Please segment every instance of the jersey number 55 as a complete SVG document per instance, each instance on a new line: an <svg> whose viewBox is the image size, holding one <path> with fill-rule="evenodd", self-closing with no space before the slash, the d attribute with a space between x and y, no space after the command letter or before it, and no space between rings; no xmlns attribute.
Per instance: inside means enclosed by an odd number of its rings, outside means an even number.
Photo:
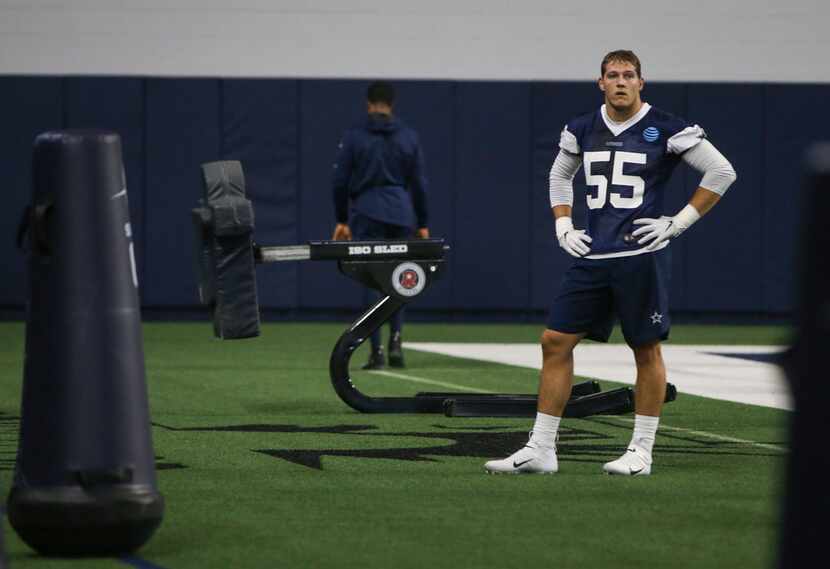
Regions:
<svg viewBox="0 0 830 569"><path fill-rule="evenodd" d="M619 151L597 151L593 152L585 152L583 156L583 163L587 185L597 187L595 196L588 195L587 204L590 209L598 209L603 207L608 199L614 208L628 209L638 208L642 203L645 186L645 181L639 176L622 174L625 164L636 164L645 165L647 157L646 153L638 153ZM608 188L609 182L606 175L592 173L592 165L597 163L608 162L612 160L613 154L613 165L611 181L612 186L621 186L631 188L630 195L627 197L612 189L609 196Z"/></svg>

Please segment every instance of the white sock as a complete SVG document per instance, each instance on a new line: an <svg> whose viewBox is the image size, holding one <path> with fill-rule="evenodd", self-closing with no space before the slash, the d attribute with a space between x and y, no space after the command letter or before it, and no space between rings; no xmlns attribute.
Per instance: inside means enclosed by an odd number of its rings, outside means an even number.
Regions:
<svg viewBox="0 0 830 569"><path fill-rule="evenodd" d="M655 440L659 422L659 417L655 416L635 415L635 425L630 445L635 445L648 452L649 455L652 454L653 447Z"/></svg>
<svg viewBox="0 0 830 569"><path fill-rule="evenodd" d="M549 415L543 413L537 412L532 434L531 441L541 446L551 448L555 448L556 444L556 439L561 417Z"/></svg>

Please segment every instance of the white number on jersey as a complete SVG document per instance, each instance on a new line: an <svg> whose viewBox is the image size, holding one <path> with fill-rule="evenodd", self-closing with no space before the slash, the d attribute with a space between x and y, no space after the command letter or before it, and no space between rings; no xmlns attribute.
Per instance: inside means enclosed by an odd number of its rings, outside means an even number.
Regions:
<svg viewBox="0 0 830 569"><path fill-rule="evenodd" d="M631 188L631 197L624 197L618 192L610 191L610 204L616 208L625 209L631 209L639 207L642 203L645 186L644 180L640 176L626 175L622 173L626 163L637 164L646 164L647 155L643 153L637 153L618 151L614 153L611 185L616 186L623 186ZM591 169L593 163L611 161L612 151L598 151L594 152L584 152L583 161L587 185L597 187L596 197L588 196L587 201L589 209L599 209L605 205L608 194L608 181L605 175L597 174L592 174Z"/></svg>

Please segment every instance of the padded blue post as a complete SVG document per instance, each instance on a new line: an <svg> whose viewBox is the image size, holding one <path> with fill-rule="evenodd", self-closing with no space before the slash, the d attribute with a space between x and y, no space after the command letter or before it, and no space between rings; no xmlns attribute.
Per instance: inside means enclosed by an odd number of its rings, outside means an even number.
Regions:
<svg viewBox="0 0 830 569"><path fill-rule="evenodd" d="M826 515L830 501L826 488L826 475L830 462L824 443L824 435L827 431L827 410L830 403L830 387L822 370L826 365L825 353L830 342L830 261L827 254L830 240L826 219L830 211L830 141L812 145L806 153L806 166L803 170L803 193L799 218L800 230L794 247L797 272L793 338L784 365L794 403L794 411L789 418L789 455L787 459L785 498L781 512L781 530L778 548L777 568L809 567L826 554L826 535L823 524L814 522Z"/></svg>
<svg viewBox="0 0 830 569"><path fill-rule="evenodd" d="M28 294L21 427L14 482L7 502L10 524L27 544L41 553L53 555L97 555L127 553L147 542L162 520L164 501L156 486L154 455L151 442L136 272L120 139L116 133L97 131L46 132L35 139L33 163L33 197L28 224Z"/></svg>

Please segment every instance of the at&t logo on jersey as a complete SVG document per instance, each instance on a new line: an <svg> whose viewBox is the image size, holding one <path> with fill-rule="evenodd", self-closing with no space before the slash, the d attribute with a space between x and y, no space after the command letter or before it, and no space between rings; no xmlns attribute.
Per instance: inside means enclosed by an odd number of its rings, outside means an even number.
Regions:
<svg viewBox="0 0 830 569"><path fill-rule="evenodd" d="M391 279L393 287L397 293L402 296L409 297L415 296L425 289L426 281L426 276L424 271L418 264L411 262L405 262L397 266L393 272Z"/></svg>
<svg viewBox="0 0 830 569"><path fill-rule="evenodd" d="M660 133L658 129L652 126L647 128L643 132L643 138L648 142L654 142L658 140L660 136Z"/></svg>

